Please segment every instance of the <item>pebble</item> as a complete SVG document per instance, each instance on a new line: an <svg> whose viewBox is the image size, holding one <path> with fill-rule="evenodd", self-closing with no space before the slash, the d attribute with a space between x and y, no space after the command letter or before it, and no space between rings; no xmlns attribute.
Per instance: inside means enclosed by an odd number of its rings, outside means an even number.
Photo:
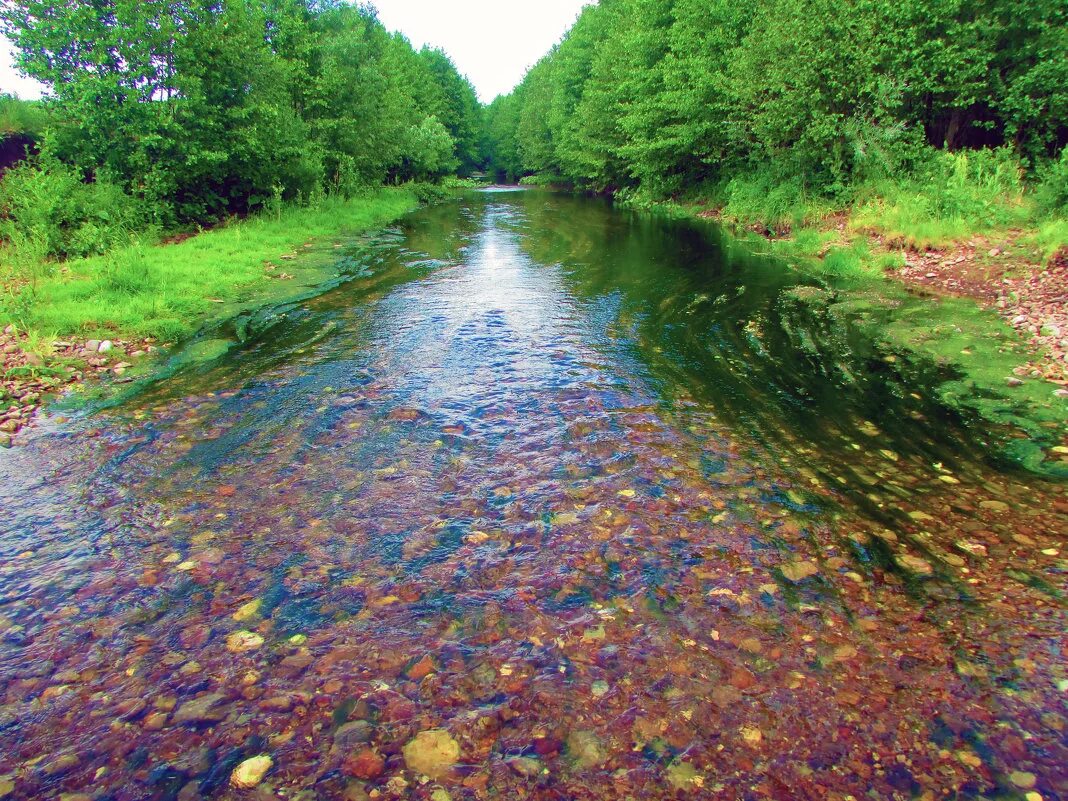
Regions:
<svg viewBox="0 0 1068 801"><path fill-rule="evenodd" d="M70 754L64 754L44 763L41 771L48 776L54 776L66 773L78 766L80 762L77 756Z"/></svg>
<svg viewBox="0 0 1068 801"><path fill-rule="evenodd" d="M342 769L346 775L365 780L375 779L385 772L385 762L382 756L372 748L364 748L345 759Z"/></svg>
<svg viewBox="0 0 1068 801"><path fill-rule="evenodd" d="M362 719L341 725L334 734L334 743L339 749L346 750L358 745L362 745L371 741L373 733L373 725L368 721Z"/></svg>
<svg viewBox="0 0 1068 801"><path fill-rule="evenodd" d="M931 565L926 560L907 554L900 554L895 556L895 561L901 568L919 575L928 576L932 575L934 571Z"/></svg>
<svg viewBox="0 0 1068 801"><path fill-rule="evenodd" d="M266 755L259 755L245 760L236 767L230 777L230 784L240 789L250 789L258 785L273 766L273 761L271 757Z"/></svg>
<svg viewBox="0 0 1068 801"><path fill-rule="evenodd" d="M1017 787L1021 789L1030 789L1034 787L1037 781L1037 777L1033 773L1022 771L1015 771L1010 774L1010 781Z"/></svg>
<svg viewBox="0 0 1068 801"><path fill-rule="evenodd" d="M786 564L782 566L781 570L784 576L792 582L798 583L809 577L818 574L819 570L815 563L808 561L800 561Z"/></svg>
<svg viewBox="0 0 1068 801"><path fill-rule="evenodd" d="M246 653L256 650L262 646L265 641L262 635L249 631L242 630L229 634L226 640L226 649L232 653Z"/></svg>
<svg viewBox="0 0 1068 801"><path fill-rule="evenodd" d="M601 766L607 759L607 754L597 735L593 731L572 731L567 740L567 753L579 769L590 769Z"/></svg>
<svg viewBox="0 0 1068 801"><path fill-rule="evenodd" d="M447 775L460 757L460 744L444 729L433 729L420 732L403 747L404 760L409 769L434 779L439 779Z"/></svg>
<svg viewBox="0 0 1068 801"><path fill-rule="evenodd" d="M521 776L528 777L536 776L542 772L542 765L540 761L531 757L516 757L507 761L507 765L512 771Z"/></svg>
<svg viewBox="0 0 1068 801"><path fill-rule="evenodd" d="M99 345L96 352L102 353L106 353L110 351L114 348L114 343L109 340L103 340Z"/></svg>
<svg viewBox="0 0 1068 801"><path fill-rule="evenodd" d="M218 708L220 703L226 698L220 693L211 693L199 697L185 703L175 712L173 720L177 724L196 724L221 721L225 716L225 709Z"/></svg>

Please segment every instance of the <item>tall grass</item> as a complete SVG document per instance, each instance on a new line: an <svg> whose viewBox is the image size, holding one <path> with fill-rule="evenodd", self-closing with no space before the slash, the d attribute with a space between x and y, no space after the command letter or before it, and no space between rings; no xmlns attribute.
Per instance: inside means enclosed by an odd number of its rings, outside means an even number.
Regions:
<svg viewBox="0 0 1068 801"><path fill-rule="evenodd" d="M863 185L856 190L856 199L851 221L854 228L879 234L892 243L916 249L941 247L981 234L1027 225L1035 216L1034 203L1027 198L1022 169L1016 156L1007 148L953 153L932 150L927 165L905 180L884 180Z"/></svg>
<svg viewBox="0 0 1068 801"><path fill-rule="evenodd" d="M765 227L769 233L783 234L808 225L814 225L833 211L835 205L832 200L809 191L803 177L783 175L769 166L761 166L731 178L711 188L710 193L725 220L749 226L758 225Z"/></svg>
<svg viewBox="0 0 1068 801"><path fill-rule="evenodd" d="M34 138L38 138L47 126L49 121L48 112L40 101L27 101L21 100L11 95L0 93L0 138L10 135L21 134Z"/></svg>

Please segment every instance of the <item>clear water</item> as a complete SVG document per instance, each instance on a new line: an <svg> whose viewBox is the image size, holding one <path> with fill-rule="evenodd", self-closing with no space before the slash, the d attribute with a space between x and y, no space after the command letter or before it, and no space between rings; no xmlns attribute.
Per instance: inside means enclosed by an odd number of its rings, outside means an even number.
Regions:
<svg viewBox="0 0 1068 801"><path fill-rule="evenodd" d="M1065 486L1019 473L988 458L990 432L937 402L942 371L873 342L855 322L869 312L854 286L828 287L731 247L713 227L624 213L598 202L538 193L498 192L426 209L346 252L354 280L309 301L237 322L246 339L217 360L193 365L93 416L51 421L27 447L0 453L0 789L13 798L177 799L262 797L303 799L984 798L1066 794L1063 540L1068 516ZM426 730L443 730L458 749L429 769L412 744ZM231 787L234 766L261 753L274 764L255 792Z"/></svg>

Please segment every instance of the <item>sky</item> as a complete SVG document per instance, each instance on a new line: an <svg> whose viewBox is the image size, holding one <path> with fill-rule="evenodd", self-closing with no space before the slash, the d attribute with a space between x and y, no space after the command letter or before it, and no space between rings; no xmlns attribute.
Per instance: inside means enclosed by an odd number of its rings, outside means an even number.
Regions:
<svg viewBox="0 0 1068 801"><path fill-rule="evenodd" d="M488 103L498 95L508 93L522 78L526 71L557 42L572 25L583 6L590 4L593 0L377 0L374 4L378 9L380 19L387 29L402 32L416 48L428 45L441 48L450 56L461 73L470 79L482 101ZM40 97L41 85L17 74L12 67L11 45L0 37L0 92L13 93L25 99Z"/></svg>

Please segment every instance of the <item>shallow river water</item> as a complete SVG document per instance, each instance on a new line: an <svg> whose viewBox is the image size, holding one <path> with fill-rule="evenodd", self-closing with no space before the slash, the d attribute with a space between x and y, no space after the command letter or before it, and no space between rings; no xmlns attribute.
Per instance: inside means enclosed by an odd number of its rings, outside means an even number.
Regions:
<svg viewBox="0 0 1068 801"><path fill-rule="evenodd" d="M1064 596L1065 484L1040 479L989 458L991 432L936 401L940 370L874 341L852 322L849 288L827 287L730 246L713 227L622 213L598 202L531 192L493 192L428 209L338 252L353 280L316 298L240 322L244 342L92 415L50 421L27 446L0 454L0 798L87 799L711 799L1068 798ZM272 766L253 790L234 787L236 765L264 754Z"/></svg>

